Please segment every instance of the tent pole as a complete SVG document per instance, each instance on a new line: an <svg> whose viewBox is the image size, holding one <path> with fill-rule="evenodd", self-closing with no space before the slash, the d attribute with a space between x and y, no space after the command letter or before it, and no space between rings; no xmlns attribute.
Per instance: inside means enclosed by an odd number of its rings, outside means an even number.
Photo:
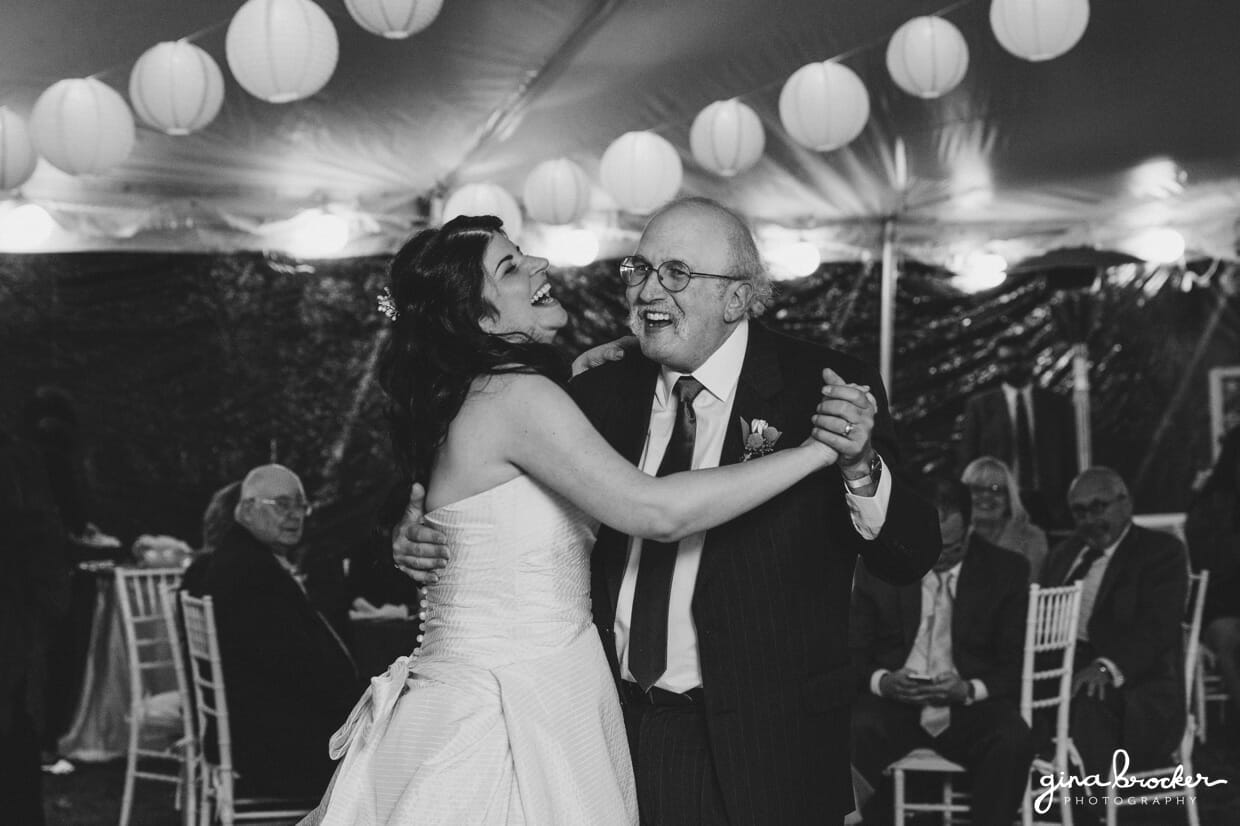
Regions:
<svg viewBox="0 0 1240 826"><path fill-rule="evenodd" d="M1073 349L1074 400L1078 471L1088 468L1092 466L1090 374L1088 347L1085 342L1078 342Z"/></svg>
<svg viewBox="0 0 1240 826"><path fill-rule="evenodd" d="M894 322L896 299L896 284L898 275L895 259L895 223L894 218L889 217L884 220L883 229L882 264L880 334L880 373L886 389L889 406L893 398L893 375L892 368L894 337Z"/></svg>

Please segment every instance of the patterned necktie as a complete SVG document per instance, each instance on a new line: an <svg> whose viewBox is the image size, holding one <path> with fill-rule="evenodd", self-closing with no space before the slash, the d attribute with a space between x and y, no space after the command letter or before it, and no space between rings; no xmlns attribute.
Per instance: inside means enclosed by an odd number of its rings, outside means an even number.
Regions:
<svg viewBox="0 0 1240 826"><path fill-rule="evenodd" d="M1068 574L1063 581L1063 585L1071 585L1086 577L1092 567L1103 555L1103 551L1090 546L1082 557L1070 570Z"/></svg>
<svg viewBox="0 0 1240 826"><path fill-rule="evenodd" d="M668 617L672 579L676 560L678 543L664 543L646 540L642 544L642 550L634 594L628 649L629 669L643 690L648 690L662 675L666 669ZM682 376L672 389L679 402L673 431L657 472L658 477L691 469L697 425L693 402L704 386L691 376Z"/></svg>
<svg viewBox="0 0 1240 826"><path fill-rule="evenodd" d="M1030 422L1023 390L1018 390L1016 396L1015 434L1016 440L1016 464L1018 469L1020 489L1025 490L1037 489L1035 467L1035 460Z"/></svg>
<svg viewBox="0 0 1240 826"><path fill-rule="evenodd" d="M938 580L933 611L929 623L929 649L927 655L927 673L933 677L953 670L950 633L953 607L950 586L952 575L947 572L935 572ZM921 727L934 738L938 736L950 726L950 707L945 705L927 705L922 708L920 718Z"/></svg>

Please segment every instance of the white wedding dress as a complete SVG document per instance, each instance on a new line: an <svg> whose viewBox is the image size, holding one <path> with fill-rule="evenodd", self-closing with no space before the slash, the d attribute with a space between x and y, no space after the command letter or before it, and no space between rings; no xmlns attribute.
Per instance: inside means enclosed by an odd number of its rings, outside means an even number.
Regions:
<svg viewBox="0 0 1240 826"><path fill-rule="evenodd" d="M447 535L451 557L437 584L428 590L420 647L378 676L331 743L333 757L344 757L320 806L301 823L328 826L395 824L482 826L633 826L638 820L630 757L614 684L591 616L589 558L597 523L566 500L525 475L425 515L426 522Z"/></svg>

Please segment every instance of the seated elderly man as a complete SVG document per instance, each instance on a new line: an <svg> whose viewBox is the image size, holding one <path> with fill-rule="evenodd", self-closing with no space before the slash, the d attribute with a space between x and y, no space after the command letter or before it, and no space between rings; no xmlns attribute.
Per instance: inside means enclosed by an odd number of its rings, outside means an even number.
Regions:
<svg viewBox="0 0 1240 826"><path fill-rule="evenodd" d="M236 524L219 541L214 552L200 561L208 564L193 586L213 598L228 697L234 765L239 775L238 788L242 795L318 796L326 787L334 767L328 756L329 737L342 724L361 693L357 673L348 650L307 597L288 555L300 541L309 507L299 477L281 465L267 465L253 469L243 480L234 514Z"/></svg>
<svg viewBox="0 0 1240 826"><path fill-rule="evenodd" d="M1075 660L1070 734L1083 760L1086 774L1108 775L1117 749L1124 748L1131 758L1131 770L1167 765L1183 731L1185 712L1181 623L1185 613L1187 567L1185 547L1171 535L1132 524L1133 505L1123 479L1113 470L1097 466L1079 473L1069 489L1068 505L1077 529L1075 535L1050 552L1042 582L1051 587L1082 581L1083 593Z"/></svg>
<svg viewBox="0 0 1240 826"><path fill-rule="evenodd" d="M1017 815L1033 755L1033 737L1018 710L1030 563L1022 556L992 544L968 529L969 496L961 484L943 479L934 486L929 497L938 510L943 545L938 561L919 583L896 587L877 578L862 563L857 566L851 607L850 644L861 685L852 721L852 750L855 770L877 789L886 766L915 748L928 747L968 768L973 780L972 823L1009 824ZM892 809L888 796L880 791L861 808L865 824L890 822Z"/></svg>

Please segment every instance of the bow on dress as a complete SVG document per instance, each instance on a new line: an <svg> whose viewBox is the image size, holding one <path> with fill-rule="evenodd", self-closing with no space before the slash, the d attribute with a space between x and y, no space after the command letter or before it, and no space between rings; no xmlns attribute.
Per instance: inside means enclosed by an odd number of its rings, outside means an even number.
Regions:
<svg viewBox="0 0 1240 826"><path fill-rule="evenodd" d="M359 749L365 745L371 732L377 728L384 729L393 712L397 701L405 689L411 667L411 657L401 656L392 663L385 673L371 678L369 687L351 712L345 723L333 735L328 746L331 759L338 760L353 747L355 741Z"/></svg>

